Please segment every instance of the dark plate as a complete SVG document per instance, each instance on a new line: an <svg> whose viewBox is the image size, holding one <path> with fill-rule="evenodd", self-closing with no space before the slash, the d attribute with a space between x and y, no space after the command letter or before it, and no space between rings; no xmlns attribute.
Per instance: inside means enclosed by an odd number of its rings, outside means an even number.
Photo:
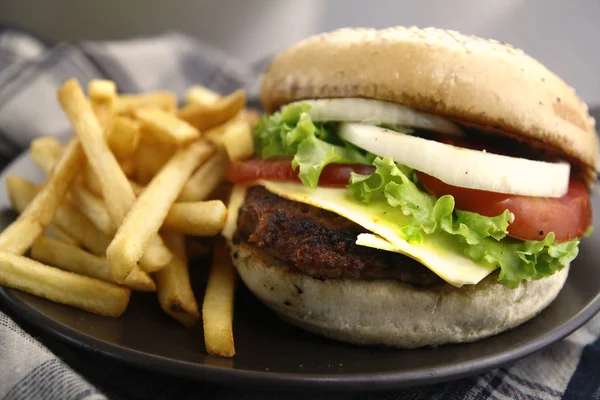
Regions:
<svg viewBox="0 0 600 400"><path fill-rule="evenodd" d="M154 295L135 295L125 315L118 319L100 317L12 290L0 289L0 294L17 313L35 325L75 345L146 368L195 379L274 388L293 389L371 390L432 383L454 379L486 371L528 355L564 337L582 325L600 309L600 275L597 271L600 248L597 234L582 243L580 255L573 264L566 285L555 301L537 317L516 329L475 343L409 350L351 346L324 339L304 332L281 322L244 289L240 290L236 301L235 334L237 355L231 360L209 356L205 354L201 325L187 330L161 313ZM6 174L13 174L40 181L42 176L27 156L22 156L6 169L0 179L0 209L4 210L0 227L6 226L14 216L10 211L4 183ZM192 265L196 293L200 299L204 284L206 265ZM600 211L600 199L596 196L593 200L596 211ZM600 220L600 215L595 212L595 220Z"/></svg>

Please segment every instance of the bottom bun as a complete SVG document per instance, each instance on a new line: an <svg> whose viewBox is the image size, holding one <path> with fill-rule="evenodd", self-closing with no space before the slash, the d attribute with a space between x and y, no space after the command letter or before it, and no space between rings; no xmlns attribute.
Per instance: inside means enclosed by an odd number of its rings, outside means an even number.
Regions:
<svg viewBox="0 0 600 400"><path fill-rule="evenodd" d="M458 288L445 284L422 288L391 280L320 280L289 270L254 246L243 243L231 246L234 264L246 285L259 299L282 319L308 331L341 341L364 345L385 345L406 348L461 342L470 342L487 337L517 326L534 317L552 302L560 291L568 275L569 266L550 277L541 280L524 282L514 290L496 282L496 273L489 276L477 285Z"/></svg>

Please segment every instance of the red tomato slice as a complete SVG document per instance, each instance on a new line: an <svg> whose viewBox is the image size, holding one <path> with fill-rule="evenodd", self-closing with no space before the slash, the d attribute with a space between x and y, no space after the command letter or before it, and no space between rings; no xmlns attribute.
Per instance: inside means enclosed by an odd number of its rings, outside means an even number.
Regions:
<svg viewBox="0 0 600 400"><path fill-rule="evenodd" d="M564 197L557 198L530 197L496 193L458 187L449 185L433 177L417 171L418 179L428 192L438 197L450 193L454 198L457 209L474 212L487 216L496 216L508 209L515 215L515 221L508 226L509 236L524 240L541 240L550 232L554 232L556 241L565 242L583 235L592 222L592 210L588 191L582 183L570 180L568 192Z"/></svg>
<svg viewBox="0 0 600 400"><path fill-rule="evenodd" d="M241 183L253 181L261 179L276 181L299 181L298 177L298 169L293 170L291 166L291 159L275 159L265 160L258 158L253 158L242 161L233 161L229 163L226 173L226 179L233 183ZM369 166L353 164L329 164L323 170L318 181L320 186L340 186L347 185L349 181L351 172L363 174L369 174L373 172L374 168Z"/></svg>

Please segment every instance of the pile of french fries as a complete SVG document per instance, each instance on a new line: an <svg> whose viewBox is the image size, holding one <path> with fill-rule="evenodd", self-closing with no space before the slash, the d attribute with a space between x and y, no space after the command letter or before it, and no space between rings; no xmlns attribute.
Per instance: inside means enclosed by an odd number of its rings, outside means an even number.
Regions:
<svg viewBox="0 0 600 400"><path fill-rule="evenodd" d="M8 176L6 182L11 203L20 216L0 234L0 284L103 316L120 317L126 310L132 291L156 292L158 303L164 312L185 326L192 326L202 317L207 351L211 354L228 357L235 355L233 339L233 305L236 275L223 240L201 241L193 237L213 237L219 235L226 222L227 210L222 199L208 200L223 181L227 160L249 157L253 152L252 127L257 115L245 109L245 92L239 91L223 97L200 86L188 89L183 107L179 108L176 96L172 93L118 94L115 82L95 79L89 83L86 97L78 81L71 79L58 89L58 99L73 128L74 136L64 145L50 136L37 139L31 143L30 153L33 160L46 174L45 183L37 184L16 176ZM201 313L190 282L188 260L193 252L206 255L214 253Z"/></svg>

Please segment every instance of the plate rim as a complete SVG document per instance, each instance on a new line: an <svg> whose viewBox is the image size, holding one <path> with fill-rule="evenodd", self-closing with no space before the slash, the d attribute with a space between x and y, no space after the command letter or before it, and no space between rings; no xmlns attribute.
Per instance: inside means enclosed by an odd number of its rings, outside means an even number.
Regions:
<svg viewBox="0 0 600 400"><path fill-rule="evenodd" d="M480 357L474 360L446 365L425 370L421 369L412 371L390 371L362 373L357 372L340 374L326 373L291 373L229 368L216 365L210 365L178 360L137 350L102 340L61 323L20 299L12 293L18 290L0 287L0 297L12 311L30 324L60 340L81 349L97 353L142 369L204 382L217 383L236 383L244 386L271 390L332 391L373 391L412 387L449 381L476 375L502 366L533 354L573 333L596 315L600 310L600 291L582 308L578 312L555 329L546 332L536 339L520 345L510 350L489 356ZM16 165L30 154L27 149L9 163L0 173L0 184L10 174Z"/></svg>

